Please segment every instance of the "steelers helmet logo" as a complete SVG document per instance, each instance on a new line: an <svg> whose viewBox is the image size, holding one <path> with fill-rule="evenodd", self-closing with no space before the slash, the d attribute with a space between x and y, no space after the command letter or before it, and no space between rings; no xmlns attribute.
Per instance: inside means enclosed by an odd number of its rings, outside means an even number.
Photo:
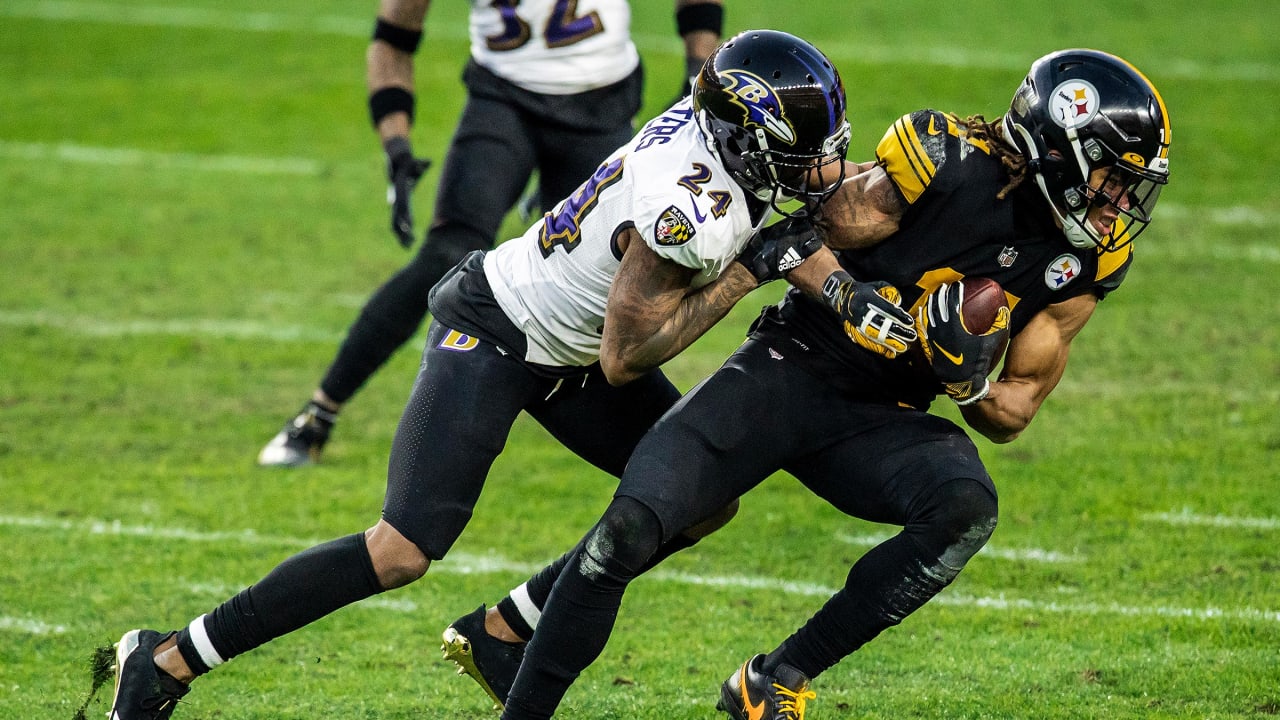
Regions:
<svg viewBox="0 0 1280 720"><path fill-rule="evenodd" d="M1083 80L1069 80L1058 85L1049 97L1049 115L1056 124L1067 129L1077 129L1088 125L1098 113L1100 102L1098 91L1091 83Z"/></svg>
<svg viewBox="0 0 1280 720"><path fill-rule="evenodd" d="M749 128L759 127L789 145L796 143L796 132L784 113L780 99L772 87L761 78L752 73L742 70L735 69L721 72L722 78L726 84L725 89L734 104L739 106L744 111L745 119L741 126Z"/></svg>

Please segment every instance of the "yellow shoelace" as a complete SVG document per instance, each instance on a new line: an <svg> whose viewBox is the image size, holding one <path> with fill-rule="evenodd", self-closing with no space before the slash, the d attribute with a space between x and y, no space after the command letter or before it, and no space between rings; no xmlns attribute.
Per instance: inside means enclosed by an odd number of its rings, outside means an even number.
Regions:
<svg viewBox="0 0 1280 720"><path fill-rule="evenodd" d="M803 720L805 711L806 700L816 699L816 693L810 690L794 691L778 684L774 683L776 694L779 698L778 708L780 712L790 715L795 720Z"/></svg>

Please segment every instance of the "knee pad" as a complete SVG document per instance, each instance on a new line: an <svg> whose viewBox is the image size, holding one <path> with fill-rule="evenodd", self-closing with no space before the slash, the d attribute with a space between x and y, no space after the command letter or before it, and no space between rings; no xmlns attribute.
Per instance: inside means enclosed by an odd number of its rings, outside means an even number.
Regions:
<svg viewBox="0 0 1280 720"><path fill-rule="evenodd" d="M994 531L998 521L998 504L996 496L986 484L978 480L961 478L948 481L932 494L928 504L928 510L923 515L924 533L934 547L940 549L940 558L945 566L958 571L984 546Z"/></svg>
<svg viewBox="0 0 1280 720"><path fill-rule="evenodd" d="M661 545L662 535L661 524L654 512L634 499L627 497L617 497L611 504L595 527L587 537L582 549L581 564L582 572L588 575L609 577L625 583L635 577Z"/></svg>

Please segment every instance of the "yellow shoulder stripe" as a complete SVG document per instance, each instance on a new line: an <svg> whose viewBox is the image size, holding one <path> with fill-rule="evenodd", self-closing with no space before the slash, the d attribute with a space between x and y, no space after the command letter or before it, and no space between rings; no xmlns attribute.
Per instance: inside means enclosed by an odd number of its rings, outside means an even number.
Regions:
<svg viewBox="0 0 1280 720"><path fill-rule="evenodd" d="M894 122L880 142L876 150L877 161L886 169L887 173L901 191L908 203L913 203L923 192L932 180L937 168L925 152L909 114Z"/></svg>
<svg viewBox="0 0 1280 720"><path fill-rule="evenodd" d="M1124 265L1132 253L1132 242L1117 250L1110 252L1105 252L1099 253L1098 267L1096 280L1101 281L1115 272Z"/></svg>

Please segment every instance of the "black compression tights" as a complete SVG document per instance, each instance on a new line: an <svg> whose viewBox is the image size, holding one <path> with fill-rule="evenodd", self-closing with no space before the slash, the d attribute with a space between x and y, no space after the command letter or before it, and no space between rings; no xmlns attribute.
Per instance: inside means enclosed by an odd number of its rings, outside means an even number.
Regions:
<svg viewBox="0 0 1280 720"><path fill-rule="evenodd" d="M782 662L794 667L812 679L890 627L898 624L952 582L970 558L983 547L997 524L997 500L984 484L976 480L958 479L949 481L933 491L901 533L870 550L853 565L842 588L813 617L766 658L763 669L770 670Z"/></svg>

